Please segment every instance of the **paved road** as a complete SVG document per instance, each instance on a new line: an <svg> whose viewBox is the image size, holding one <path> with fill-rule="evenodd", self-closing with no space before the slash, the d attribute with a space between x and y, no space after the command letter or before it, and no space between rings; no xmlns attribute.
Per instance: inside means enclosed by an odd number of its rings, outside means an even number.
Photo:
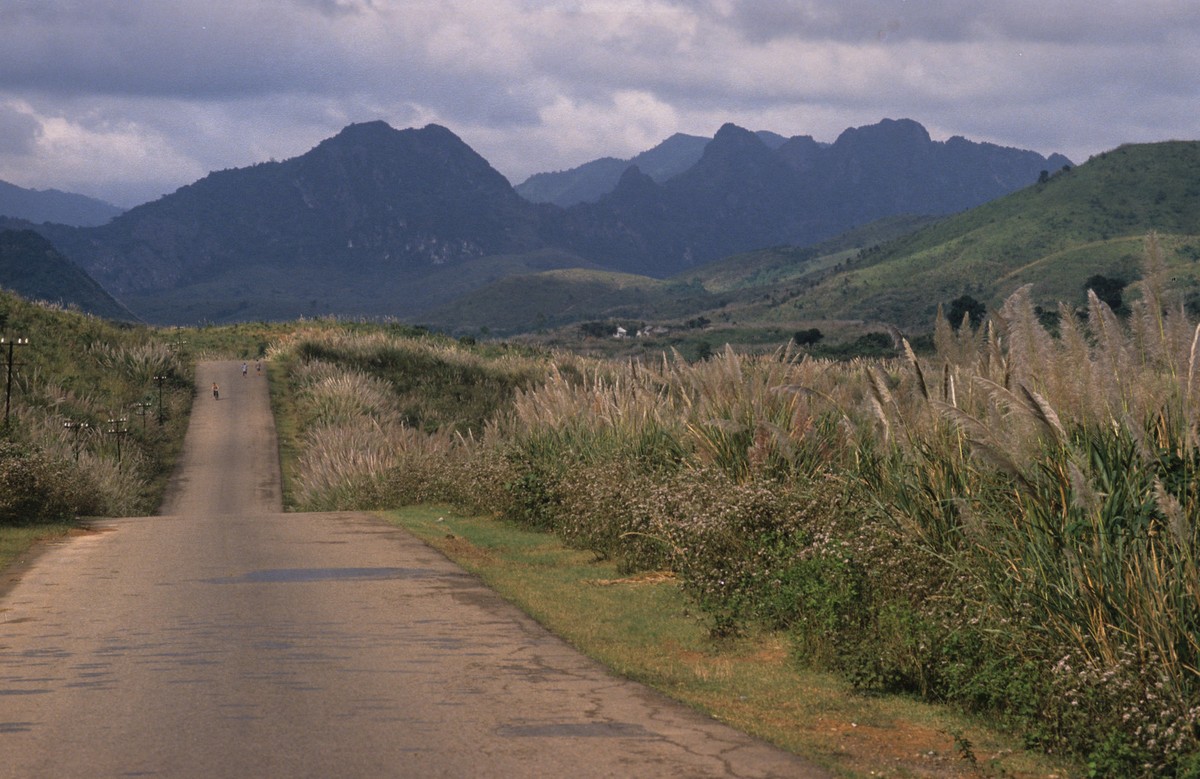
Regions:
<svg viewBox="0 0 1200 779"><path fill-rule="evenodd" d="M0 600L0 777L23 777L814 777L823 772L609 673L565 645L447 560L407 534L365 513L282 514L274 431L263 377L241 377L239 363L200 364L197 398L182 461L160 516L111 520L46 552ZM211 399L211 382L221 384L221 399Z"/></svg>

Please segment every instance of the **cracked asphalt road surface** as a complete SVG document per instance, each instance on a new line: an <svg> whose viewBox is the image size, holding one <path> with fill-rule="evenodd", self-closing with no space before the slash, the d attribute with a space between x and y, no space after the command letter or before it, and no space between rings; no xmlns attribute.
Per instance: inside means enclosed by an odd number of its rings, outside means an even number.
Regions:
<svg viewBox="0 0 1200 779"><path fill-rule="evenodd" d="M109 520L44 552L0 597L0 777L735 777L818 777L825 772L608 672L570 648L439 554L406 533L366 513L282 514L276 442L264 377L241 375L239 362L212 362L197 367L197 396L183 455L160 516ZM221 384L220 400L210 398L213 381Z"/></svg>

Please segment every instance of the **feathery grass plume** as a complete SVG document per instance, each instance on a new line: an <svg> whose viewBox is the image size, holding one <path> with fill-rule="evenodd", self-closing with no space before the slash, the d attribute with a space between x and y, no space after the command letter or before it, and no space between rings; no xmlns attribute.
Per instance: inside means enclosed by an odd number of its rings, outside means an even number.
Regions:
<svg viewBox="0 0 1200 779"><path fill-rule="evenodd" d="M1003 338L993 319L989 318L986 324L984 351L981 357L980 371L982 375L1007 387L1011 372L1008 359L1004 352L1003 345Z"/></svg>
<svg viewBox="0 0 1200 779"><path fill-rule="evenodd" d="M1040 431L1048 433L1050 439L1058 441L1062 423L1056 431L1052 421L1057 418L1047 404L1046 409L1034 408L1034 401L987 378L976 376L970 382L974 396L971 405L976 419L986 419L986 435L973 442L973 446L985 446L998 454L992 455L985 451L981 452L1008 472L1012 472L1004 460L1016 463L1035 461L1043 448L1046 437ZM1044 413L1047 417L1044 421L1041 417Z"/></svg>
<svg viewBox="0 0 1200 779"><path fill-rule="evenodd" d="M1184 415L1189 428L1195 429L1195 417L1193 401L1197 370L1198 347L1200 347L1200 324L1196 325L1188 352L1187 371L1187 377L1184 395Z"/></svg>
<svg viewBox="0 0 1200 779"><path fill-rule="evenodd" d="M1116 416L1127 409L1127 377L1134 375L1126 341L1119 321L1114 313L1092 290L1088 290L1089 329L1096 343L1094 350L1098 371L1097 379L1100 387L1112 387L1107 398L1109 415Z"/></svg>
<svg viewBox="0 0 1200 779"><path fill-rule="evenodd" d="M389 383L359 372L343 372L336 375L325 375L311 382L303 389L310 418L309 424L315 426L335 426L343 422L350 422L360 417L372 415L377 422L398 421L398 414L391 406L392 393Z"/></svg>
<svg viewBox="0 0 1200 779"><path fill-rule="evenodd" d="M847 423L852 424L846 411L839 400L835 398L827 392L811 387L798 384L786 384L770 388L772 392L797 394L809 398L816 398L822 401L837 413L839 417Z"/></svg>
<svg viewBox="0 0 1200 779"><path fill-rule="evenodd" d="M676 390L688 435L687 445L702 456L702 462L717 463L728 473L741 480L755 474L780 476L795 470L808 471L816 467L829 430L815 427L807 393L781 392L780 387L809 386L830 366L806 358L797 362L783 349L770 356L744 357L728 351L705 362L676 367L674 379L678 384ZM838 401L831 398L835 407L839 407Z"/></svg>
<svg viewBox="0 0 1200 779"><path fill-rule="evenodd" d="M114 372L135 384L149 384L154 376L169 373L175 366L175 357L167 344L152 342L138 344L114 343L97 341L88 345L85 349L105 370Z"/></svg>
<svg viewBox="0 0 1200 779"><path fill-rule="evenodd" d="M949 421L969 440L985 440L991 437L991 432L987 425L954 405L941 401L934 400L930 403L943 417Z"/></svg>
<svg viewBox="0 0 1200 779"><path fill-rule="evenodd" d="M1072 412L1082 422L1094 424L1105 418L1108 413L1107 402L1097 402L1096 381L1106 380L1106 376L1099 376L1085 333L1073 308L1059 303L1059 333L1058 348L1059 356L1057 370L1042 379L1051 389L1056 403Z"/></svg>
<svg viewBox="0 0 1200 779"><path fill-rule="evenodd" d="M934 336L933 338L935 350L948 357L953 343L952 334L952 329L945 315L942 303L938 302L935 315L934 330Z"/></svg>
<svg viewBox="0 0 1200 779"><path fill-rule="evenodd" d="M1178 366L1170 363L1170 347L1164 314L1164 280L1167 270L1162 257L1157 233L1152 231L1145 236L1143 243L1141 298L1132 305L1133 312L1129 320L1133 339L1138 351L1144 361L1165 362L1169 363L1174 376Z"/></svg>
<svg viewBox="0 0 1200 779"><path fill-rule="evenodd" d="M1037 420L1059 445L1066 443L1067 435L1057 414L1040 394L1029 389L1024 383L1018 384L1021 393L1020 397L1024 398L1026 402L1025 406L1033 418Z"/></svg>
<svg viewBox="0 0 1200 779"><path fill-rule="evenodd" d="M1053 366L1054 348L1052 339L1040 322L1035 312L1031 296L1032 284L1027 284L1019 288L1007 298L996 317L1003 323L1008 345L1008 364L1015 381L1029 381L1029 377L1043 375ZM1007 379L1004 386L1012 386Z"/></svg>
<svg viewBox="0 0 1200 779"><path fill-rule="evenodd" d="M979 457L981 461L996 468L1007 475L1023 481L1025 477L1015 457L1004 449L1006 443L994 435L990 426L954 406L934 399L930 404L963 435L972 453Z"/></svg>
<svg viewBox="0 0 1200 779"><path fill-rule="evenodd" d="M1165 358L1170 364L1170 369L1156 371L1160 376L1160 381L1166 382L1168 386L1159 391L1166 393L1179 408L1182 417L1186 418L1189 412L1187 407L1190 400L1189 382L1192 377L1192 344L1195 338L1195 325L1190 321L1185 307L1181 304L1169 310L1166 315L1166 335L1167 353Z"/></svg>
<svg viewBox="0 0 1200 779"><path fill-rule="evenodd" d="M941 304L939 304L938 314L935 320L933 338L934 350L940 359L958 365L965 366L970 365L980 357L981 340L986 332L985 328L960 327L956 330L942 313Z"/></svg>
<svg viewBox="0 0 1200 779"><path fill-rule="evenodd" d="M892 340L892 348L898 352L901 348L901 343L904 337L900 330L894 324L888 323L884 326L889 336Z"/></svg>
<svg viewBox="0 0 1200 779"><path fill-rule="evenodd" d="M1195 521L1189 519L1180 501L1166 490L1161 478L1154 478L1154 496L1160 510L1167 521L1167 526L1174 541L1181 550L1190 552L1194 534L1192 530Z"/></svg>
<svg viewBox="0 0 1200 779"><path fill-rule="evenodd" d="M900 338L904 353L907 358L909 363L913 370L919 392L924 400L928 401L930 397L928 389L922 369L916 355L909 342L906 338Z"/></svg>
<svg viewBox="0 0 1200 779"><path fill-rule="evenodd" d="M866 373L868 377L872 394L881 407L890 408L897 408L898 406L893 395L888 386L888 381L881 368L876 365L871 365L866 368Z"/></svg>
<svg viewBox="0 0 1200 779"><path fill-rule="evenodd" d="M1067 460L1067 472L1068 482L1070 486L1071 506L1083 512L1095 512L1101 510L1101 497L1093 487L1089 480L1084 474L1077 461L1073 457Z"/></svg>
<svg viewBox="0 0 1200 779"><path fill-rule="evenodd" d="M866 370L870 392L869 400L871 408L882 427L882 437L885 444L889 443L891 439L891 425L889 409L895 408L896 404L884 378L876 366L868 366Z"/></svg>

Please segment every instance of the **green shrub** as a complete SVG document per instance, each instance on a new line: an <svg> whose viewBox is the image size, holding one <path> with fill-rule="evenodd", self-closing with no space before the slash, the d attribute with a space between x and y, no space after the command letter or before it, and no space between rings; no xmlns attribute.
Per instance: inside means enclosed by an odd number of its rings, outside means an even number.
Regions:
<svg viewBox="0 0 1200 779"><path fill-rule="evenodd" d="M68 462L52 459L39 449L29 445L22 445L6 440L0 440L0 524L16 525L43 522L58 522L72 520L88 491L85 484L79 484Z"/></svg>

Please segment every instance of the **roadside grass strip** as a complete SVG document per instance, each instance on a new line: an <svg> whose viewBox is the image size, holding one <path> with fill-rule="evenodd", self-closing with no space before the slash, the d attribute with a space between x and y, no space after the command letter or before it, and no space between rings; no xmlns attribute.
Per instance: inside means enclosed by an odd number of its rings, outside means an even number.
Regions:
<svg viewBox="0 0 1200 779"><path fill-rule="evenodd" d="M784 634L761 632L714 640L707 622L668 572L621 573L614 562L597 560L592 552L566 548L553 536L484 517L469 517L442 506L414 506L382 514L472 573L555 634L620 675L641 682L738 729L813 760L844 777L1069 777L1082 772L1021 748L1019 744L951 708L921 703L906 697L862 694L832 675L798 667Z"/></svg>

